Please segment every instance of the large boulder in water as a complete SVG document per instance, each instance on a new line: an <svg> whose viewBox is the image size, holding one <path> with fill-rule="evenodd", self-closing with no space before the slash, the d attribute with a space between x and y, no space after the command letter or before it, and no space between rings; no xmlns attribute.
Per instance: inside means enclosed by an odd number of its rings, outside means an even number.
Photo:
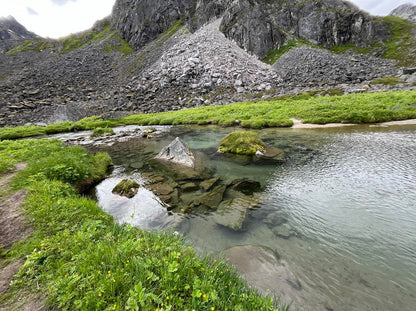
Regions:
<svg viewBox="0 0 416 311"><path fill-rule="evenodd" d="M173 163L193 168L195 167L195 159L193 155L190 150L189 146L182 140L178 136L177 138L167 146L163 148L160 152L155 158L157 160L169 161Z"/></svg>

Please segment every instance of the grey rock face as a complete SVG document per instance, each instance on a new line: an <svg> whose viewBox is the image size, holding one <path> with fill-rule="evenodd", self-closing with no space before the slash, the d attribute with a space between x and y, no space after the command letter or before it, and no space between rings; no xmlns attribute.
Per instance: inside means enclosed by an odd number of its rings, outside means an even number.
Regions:
<svg viewBox="0 0 416 311"><path fill-rule="evenodd" d="M159 154L154 159L160 160L164 160L172 162L178 164L193 168L195 165L195 159L190 150L188 145L184 141L177 137L174 141L167 146L163 148Z"/></svg>
<svg viewBox="0 0 416 311"><path fill-rule="evenodd" d="M228 38L232 39L245 49L251 51L261 58L267 55L270 49L279 49L288 38L298 37L309 42L329 48L333 46L348 43L363 45L372 41L385 37L387 28L380 23L376 24L370 16L349 3L339 0L301 1L297 0L279 1L260 1L240 0L233 3L225 13L221 29Z"/></svg>
<svg viewBox="0 0 416 311"><path fill-rule="evenodd" d="M112 21L116 28L124 39L128 41L131 46L137 49L143 46L147 43L155 39L189 12L195 1L189 0L118 0L113 8Z"/></svg>
<svg viewBox="0 0 416 311"><path fill-rule="evenodd" d="M351 43L362 45L387 36L387 28L381 23L377 23L368 15L349 3L341 0L326 0L312 1L308 0L266 1L240 0L216 0L212 1L204 0L193 1L189 0L118 0L113 11L113 23L123 37L133 46L137 49L154 39L168 29L178 20L188 25L192 32L213 19L223 16L223 20L220 29L226 37L233 40L241 47L262 58L267 55L270 49L279 49L287 39L298 37L312 43L328 47L345 43Z"/></svg>
<svg viewBox="0 0 416 311"><path fill-rule="evenodd" d="M22 25L15 20L12 16L7 16L9 17L0 17L0 40L17 40L28 39L32 38L37 37L37 35L29 31Z"/></svg>
<svg viewBox="0 0 416 311"><path fill-rule="evenodd" d="M390 14L392 16L396 16L410 21L416 23L416 5L410 4L412 3L409 3L401 5L400 6L393 10Z"/></svg>

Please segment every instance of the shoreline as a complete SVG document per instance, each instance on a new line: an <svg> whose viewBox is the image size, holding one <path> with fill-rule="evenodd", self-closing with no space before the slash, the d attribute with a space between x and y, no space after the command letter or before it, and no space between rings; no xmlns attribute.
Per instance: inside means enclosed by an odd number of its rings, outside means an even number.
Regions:
<svg viewBox="0 0 416 311"><path fill-rule="evenodd" d="M412 125L416 125L416 119L412 119L396 121L391 121L379 123L374 123L376 124L370 123L355 124L351 123L336 123L320 124L302 123L302 120L298 119L290 119L294 122L293 123L292 129L311 129L330 128L334 128L354 126L361 125L368 125L371 127L382 127L395 126Z"/></svg>

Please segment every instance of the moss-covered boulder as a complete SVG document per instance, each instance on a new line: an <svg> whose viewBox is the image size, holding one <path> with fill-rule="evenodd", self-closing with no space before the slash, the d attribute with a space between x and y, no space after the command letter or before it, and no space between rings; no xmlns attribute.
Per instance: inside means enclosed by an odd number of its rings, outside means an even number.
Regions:
<svg viewBox="0 0 416 311"><path fill-rule="evenodd" d="M265 145L258 134L252 131L240 131L236 132L233 132L229 134L220 141L219 151L225 153L230 153L244 155L255 155L257 151L262 152L265 150Z"/></svg>
<svg viewBox="0 0 416 311"><path fill-rule="evenodd" d="M127 197L127 198L131 198L135 196L140 186L139 185L136 181L128 180L129 179L124 179L116 185L112 191L112 193Z"/></svg>

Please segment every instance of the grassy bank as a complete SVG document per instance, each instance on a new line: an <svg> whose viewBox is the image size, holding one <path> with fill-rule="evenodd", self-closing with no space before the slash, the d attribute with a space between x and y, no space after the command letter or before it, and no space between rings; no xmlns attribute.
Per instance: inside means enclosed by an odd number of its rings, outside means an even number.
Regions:
<svg viewBox="0 0 416 311"><path fill-rule="evenodd" d="M147 232L131 226L115 224L112 218L101 210L94 201L81 196L76 189L84 180L101 178L110 160L106 154L89 155L84 149L77 147L65 147L58 140L27 140L11 141L0 141L0 172L10 171L15 163L28 162L27 169L18 174L13 182L16 189L26 188L28 192L25 203L25 211L33 229L31 237L25 241L14 244L11 250L1 252L0 266L19 258L28 258L15 278L8 293L0 298L0 306L12 306L17 304L19 299L31 292L46 297L47 308L69 310L275 310L271 299L264 298L248 288L232 269L222 262L198 257L192 248L185 245L184 241L168 233Z"/></svg>
<svg viewBox="0 0 416 311"><path fill-rule="evenodd" d="M233 126L240 125L247 128L280 127L289 127L293 125L292 118L301 119L305 123L321 124L334 123L375 123L416 118L416 91L398 91L394 92L356 94L329 97L323 96L317 97L315 91L294 96L284 96L267 101L238 103L221 106L211 106L159 113L134 115L115 120L102 120L97 117L87 118L77 122L66 122L49 125L45 127L35 126L4 128L0 129L0 140L20 138L46 134L93 129L98 127L105 128L121 125L166 125L189 124L217 124L223 126Z"/></svg>

